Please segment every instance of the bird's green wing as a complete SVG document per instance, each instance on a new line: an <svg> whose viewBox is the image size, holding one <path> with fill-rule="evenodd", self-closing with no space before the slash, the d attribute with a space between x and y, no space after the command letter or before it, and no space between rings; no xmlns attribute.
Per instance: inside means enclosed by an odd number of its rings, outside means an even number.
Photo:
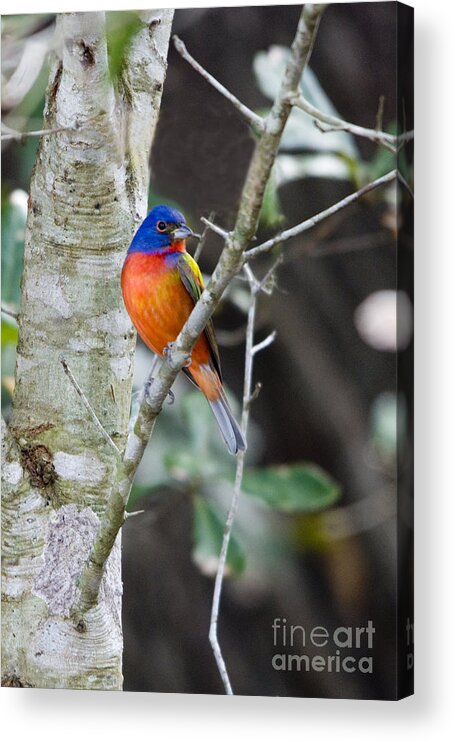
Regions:
<svg viewBox="0 0 455 742"><path fill-rule="evenodd" d="M182 253L177 265L182 282L195 304L200 297L204 288L203 278L198 265L189 253ZM210 347L212 360L221 381L221 367L219 354L212 320L210 319L205 328L205 335Z"/></svg>

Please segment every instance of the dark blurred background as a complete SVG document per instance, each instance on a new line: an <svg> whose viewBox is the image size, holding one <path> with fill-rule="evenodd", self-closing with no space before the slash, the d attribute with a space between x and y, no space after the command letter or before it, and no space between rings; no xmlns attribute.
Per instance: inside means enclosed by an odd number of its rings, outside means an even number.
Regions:
<svg viewBox="0 0 455 742"><path fill-rule="evenodd" d="M255 358L254 378L263 388L253 406L248 462L257 472L312 462L336 484L337 496L325 509L268 507L260 497L243 496L235 533L242 556L242 570L225 580L220 619L220 642L236 694L388 698L395 695L396 607L396 566L395 479L397 432L395 313L397 219L393 189L381 189L285 245L273 295L260 297L256 339L277 329L277 341ZM224 692L208 642L214 563L204 546L195 501L213 507L222 525L231 497L231 465L214 443L219 469L191 472L173 450L189 448L192 433L187 414L205 414L194 400L188 384L178 381L176 404L164 411L140 474L131 507L146 512L128 520L123 530L125 690L207 693ZM160 118L151 158L151 205L163 201L176 204L198 232L200 217L215 213L218 224L231 228L254 141L247 126L230 104L182 60L171 45ZM382 128L394 132L397 126L396 77L396 3L333 4L324 15L311 61L312 76L305 93L351 122L374 128L380 99L384 95ZM393 155L369 141L319 132L301 111L293 114L258 231L259 241L314 214L394 167ZM300 6L176 10L174 30L201 64L253 110L262 111L270 107L269 83L295 33ZM272 669L273 645L272 622L277 616L306 627L366 626L369 618L375 622L374 674L282 671ZM246 285L238 280L215 316L225 381L234 398L242 398ZM25 145L11 144L3 153L2 209L28 187L35 144L29 140ZM215 234L209 234L199 263L204 273L211 273L223 246ZM151 360L144 348L138 345L135 382L139 388ZM42 108L42 92L21 116L29 125ZM259 276L271 265L269 256L254 264ZM12 379L7 366L3 381L7 404ZM46 33L53 19L47 17L32 32ZM325 650L306 648L295 653L324 654ZM12 109L5 112L16 126L18 113Z"/></svg>

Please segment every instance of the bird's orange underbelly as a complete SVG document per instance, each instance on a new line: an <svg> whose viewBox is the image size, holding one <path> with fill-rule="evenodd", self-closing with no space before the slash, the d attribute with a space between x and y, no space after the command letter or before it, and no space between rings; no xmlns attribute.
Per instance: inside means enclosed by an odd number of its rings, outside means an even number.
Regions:
<svg viewBox="0 0 455 742"><path fill-rule="evenodd" d="M168 269L163 259L157 256L132 253L127 259L123 268L121 282L124 301L128 312L142 340L154 352L161 355L168 344L176 339L194 306L193 302L181 281L178 270L172 268ZM191 368L207 363L209 359L209 346L204 334L197 342L193 350Z"/></svg>

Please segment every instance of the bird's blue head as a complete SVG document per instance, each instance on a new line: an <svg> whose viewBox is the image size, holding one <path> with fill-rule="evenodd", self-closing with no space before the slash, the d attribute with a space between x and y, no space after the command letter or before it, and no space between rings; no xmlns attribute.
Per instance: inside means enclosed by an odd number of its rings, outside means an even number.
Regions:
<svg viewBox="0 0 455 742"><path fill-rule="evenodd" d="M165 205L158 205L152 209L137 231L128 250L128 254L135 252L152 253L157 253L194 235L192 231L186 224L184 216L177 210Z"/></svg>

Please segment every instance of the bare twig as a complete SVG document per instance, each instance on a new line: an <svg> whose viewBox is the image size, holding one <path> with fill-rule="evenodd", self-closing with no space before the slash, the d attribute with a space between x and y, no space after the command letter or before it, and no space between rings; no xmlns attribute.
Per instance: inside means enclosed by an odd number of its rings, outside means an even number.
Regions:
<svg viewBox="0 0 455 742"><path fill-rule="evenodd" d="M83 128L87 124L95 119L97 116L93 116L82 121L76 121L73 125L69 126L56 127L25 132L19 132L9 127L2 122L1 125L1 141L11 140L24 141L30 137L41 137L56 133L67 131L77 131Z"/></svg>
<svg viewBox="0 0 455 742"><path fill-rule="evenodd" d="M371 191L378 187L391 182L397 178L397 171L393 170L359 189L325 210L291 228L280 233L258 246L247 251L244 256L244 260L247 261L254 259L268 252L278 244L298 235L314 227L319 223L358 200Z"/></svg>
<svg viewBox="0 0 455 742"><path fill-rule="evenodd" d="M253 355L254 355L268 347L273 343L276 337L276 331L271 332L265 339L253 346L252 351Z"/></svg>
<svg viewBox="0 0 455 742"><path fill-rule="evenodd" d="M59 358L64 371L77 393L80 397L85 407L89 413L95 425L101 433L106 441L111 446L118 456L120 456L120 451L101 423L88 399L75 378L66 360L62 357Z"/></svg>
<svg viewBox="0 0 455 742"><path fill-rule="evenodd" d="M241 114L254 129L260 132L264 132L265 120L250 109L240 101L217 80L200 65L188 52L184 43L177 35L173 36L174 45L177 51L182 57L186 61L213 87L231 102L231 103Z"/></svg>
<svg viewBox="0 0 455 742"><path fill-rule="evenodd" d="M232 695L233 691L225 662L222 653L218 638L218 623L221 595L230 540L239 502L244 469L245 451L240 451L237 457L237 462L233 495L223 534L223 540L216 574L210 622L209 638L226 693ZM250 300L247 323L246 336L244 381L241 426L243 434L246 440L248 426L250 406L256 390L252 394L252 386L253 364L255 354L267 347L272 343L276 335L274 331L263 341L254 346L254 334L257 300L259 294L261 290L261 282L257 280L249 266L245 265L244 270L250 286Z"/></svg>
<svg viewBox="0 0 455 742"><path fill-rule="evenodd" d="M233 690L218 639L218 621L222 589L227 556L232 530L238 507L244 468L245 451L240 451L237 457L237 462L233 495L225 526L215 581L210 622L209 638L217 665L227 694L232 696ZM245 439L247 434L251 392L253 361L253 348L254 330L257 296L257 281L250 283L251 299L248 314L246 338L243 402L241 425L241 429Z"/></svg>
<svg viewBox="0 0 455 742"><path fill-rule="evenodd" d="M145 513L146 511L143 509L139 510L130 512L125 512L125 520Z"/></svg>
<svg viewBox="0 0 455 742"><path fill-rule="evenodd" d="M366 138L376 143L380 144L393 153L397 153L397 136L378 130L378 128L371 129L347 122L340 118L323 112L318 109L305 99L301 93L290 95L291 103L305 112L312 117L320 130L324 132L335 131L345 131L350 133L355 136Z"/></svg>
<svg viewBox="0 0 455 742"><path fill-rule="evenodd" d="M19 313L12 310L11 310L4 305L2 303L1 308L1 312L11 317L17 321L18 321Z"/></svg>
<svg viewBox="0 0 455 742"><path fill-rule="evenodd" d="M219 302L226 288L244 265L243 256L245 249L255 236L266 187L280 144L284 129L292 108L287 95L298 86L303 70L310 56L324 5L306 4L301 14L280 90L267 117L265 126L256 143L242 192L236 222L232 231L225 236L225 245L212 277L174 343L171 351L163 362L148 391L147 398L143 393L136 419L128 437L123 461L118 464L116 478L88 561L79 582L80 596L73 609L73 616L78 626L84 623L83 614L93 606L96 602L105 565L124 520L124 512L135 475L155 425L156 420L178 373L190 359L192 349Z"/></svg>
<svg viewBox="0 0 455 742"><path fill-rule="evenodd" d="M414 130L407 131L403 131L403 133L399 134L397 138L397 155L405 146L405 145L414 139Z"/></svg>
<svg viewBox="0 0 455 742"><path fill-rule="evenodd" d="M397 174L398 181L405 187L405 188L408 192L410 196L414 199L414 193L411 187L401 172L398 169Z"/></svg>
<svg viewBox="0 0 455 742"><path fill-rule="evenodd" d="M207 223L204 228L204 229L200 238L193 257L197 263L205 246L208 234L211 228ZM212 223L216 215L215 212L211 212L209 216L209 221Z"/></svg>
<svg viewBox="0 0 455 742"><path fill-rule="evenodd" d="M256 382L254 389L249 398L247 403L248 407L257 399L262 389L262 383L260 382Z"/></svg>
<svg viewBox="0 0 455 742"><path fill-rule="evenodd" d="M278 266L282 263L284 258L282 254L280 254L266 273L260 281L259 288L265 293L270 295L272 292L274 287L273 282L275 277L275 273ZM271 287L268 283L272 283Z"/></svg>
<svg viewBox="0 0 455 742"><path fill-rule="evenodd" d="M217 225L210 220L205 218L206 217L201 217L201 221L205 224L205 226L220 236L225 240L228 238L229 234L226 230Z"/></svg>
<svg viewBox="0 0 455 742"><path fill-rule="evenodd" d="M57 127L49 129L44 129L25 132L20 132L10 129L3 124L2 125L1 141L13 140L18 141L24 141L30 137L39 137L61 132L64 131L74 130L76 127ZM5 129L9 129L6 132Z"/></svg>

